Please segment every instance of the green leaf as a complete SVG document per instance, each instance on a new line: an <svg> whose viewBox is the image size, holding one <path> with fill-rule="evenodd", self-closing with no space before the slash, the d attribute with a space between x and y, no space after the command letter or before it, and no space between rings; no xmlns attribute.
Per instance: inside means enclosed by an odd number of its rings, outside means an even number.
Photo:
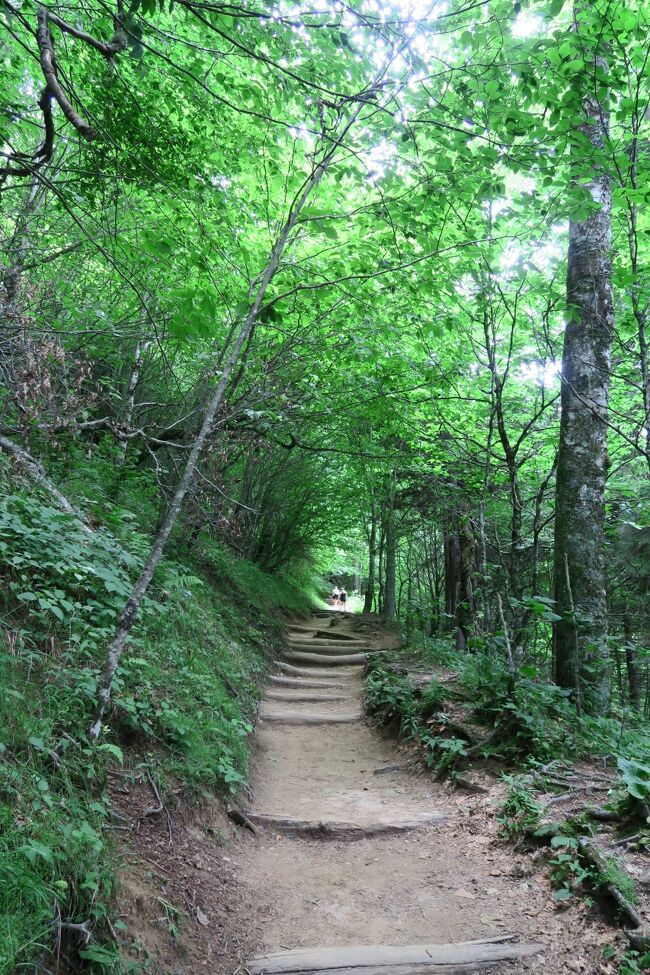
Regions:
<svg viewBox="0 0 650 975"><path fill-rule="evenodd" d="M564 847L574 848L578 848L578 840L574 837L562 835L556 835L551 838L550 845L552 849L556 849Z"/></svg>
<svg viewBox="0 0 650 975"><path fill-rule="evenodd" d="M571 891L567 888L564 888L555 892L553 896L555 901L561 902L569 900L573 896Z"/></svg>
<svg viewBox="0 0 650 975"><path fill-rule="evenodd" d="M38 857L49 863L53 863L54 858L53 850L49 847L33 839L29 844L26 844L19 848L25 853L28 860L33 864Z"/></svg>
<svg viewBox="0 0 650 975"><path fill-rule="evenodd" d="M103 743L99 746L99 750L106 752L112 755L123 765L124 759L123 751L116 745L112 743Z"/></svg>

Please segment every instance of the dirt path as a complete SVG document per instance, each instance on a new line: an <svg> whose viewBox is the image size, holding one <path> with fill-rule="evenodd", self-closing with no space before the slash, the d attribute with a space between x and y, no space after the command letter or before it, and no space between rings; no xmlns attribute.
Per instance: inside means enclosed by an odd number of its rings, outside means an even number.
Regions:
<svg viewBox="0 0 650 975"><path fill-rule="evenodd" d="M400 755L393 741L384 739L362 719L362 666L346 660L370 648L367 637L359 636L354 618L317 617L289 633L288 650L262 707L253 762L251 817L261 828L259 838L238 855L239 880L255 894L255 916L252 920L259 946L256 958L247 960L242 972L333 972L375 975L416 972L474 972L496 959L498 972L543 971L552 975L573 971L593 973L614 971L603 962L602 945L612 938L612 932L596 925L581 906L560 913L552 901L550 887L526 858L516 856L496 840L494 814L486 796L464 798L427 775L415 776L399 765ZM427 953L417 961L384 953L375 961L367 946L429 945ZM363 945L362 961L331 950ZM495 939L495 946L463 947L460 942ZM293 949L329 949L312 958ZM445 945L440 968L432 945ZM513 942L498 942L506 934L516 936ZM337 661L320 665L317 656ZM526 957L509 961L519 951Z"/></svg>

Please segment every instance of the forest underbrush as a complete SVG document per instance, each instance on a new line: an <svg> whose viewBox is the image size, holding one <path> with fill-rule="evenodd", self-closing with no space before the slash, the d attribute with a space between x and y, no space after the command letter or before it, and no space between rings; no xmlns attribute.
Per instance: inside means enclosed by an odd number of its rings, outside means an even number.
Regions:
<svg viewBox="0 0 650 975"><path fill-rule="evenodd" d="M117 615L149 543L142 512L132 503L97 497L86 508L92 529L3 469L0 508L0 556L2 576L0 711L0 972L8 973L38 964L46 970L59 964L74 970L119 970L117 941L129 942L127 926L115 914L115 877L119 843L159 807L168 816L197 804L233 794L245 783L250 734L262 683L280 640L283 615L305 611L309 601L293 583L269 576L214 541L199 539L190 552L180 543L171 547L154 580L139 625L118 672L109 720L97 744L88 737L105 649ZM124 795L142 792L150 797L134 822L113 803L116 788Z"/></svg>
<svg viewBox="0 0 650 975"><path fill-rule="evenodd" d="M533 666L520 667L514 681L500 648L483 647L472 653L455 653L448 639L427 640L424 647L403 646L392 654L372 657L367 671L366 710L375 721L412 745L415 761L440 780L447 779L461 791L486 794L499 824L501 839L519 853L526 852L550 878L558 911L579 898L626 930L630 947L619 961L618 971L628 974L650 968L650 932L644 921L650 908L650 871L646 868L650 841L650 738L641 716L624 706L614 706L608 716L592 717L578 714L571 695L538 677Z"/></svg>

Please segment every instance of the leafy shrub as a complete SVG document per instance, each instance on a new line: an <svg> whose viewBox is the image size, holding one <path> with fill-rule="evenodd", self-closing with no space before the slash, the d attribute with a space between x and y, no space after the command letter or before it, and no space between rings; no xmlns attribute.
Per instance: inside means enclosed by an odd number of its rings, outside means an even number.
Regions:
<svg viewBox="0 0 650 975"><path fill-rule="evenodd" d="M365 701L367 710L385 726L394 721L398 723L399 733L411 738L417 733L419 709L415 692L413 686L406 675L398 673L394 669L384 667L379 657L370 657Z"/></svg>
<svg viewBox="0 0 650 975"><path fill-rule="evenodd" d="M650 802L650 766L647 764L635 759L627 759L619 757L617 761L617 765L623 782L629 795L638 800L648 803Z"/></svg>
<svg viewBox="0 0 650 975"><path fill-rule="evenodd" d="M420 732L420 740L425 748L425 761L428 766L435 769L439 778L449 775L453 779L459 760L467 757L467 744L464 740L454 737L433 736L425 729Z"/></svg>
<svg viewBox="0 0 650 975"><path fill-rule="evenodd" d="M530 781L524 776L511 776L505 775L504 780L508 783L509 788L498 818L504 838L511 841L515 840L523 834L534 830L538 827L541 811L541 805L535 799L530 788Z"/></svg>
<svg viewBox="0 0 650 975"><path fill-rule="evenodd" d="M114 733L148 751L164 788L166 775L184 783L189 792L232 793L245 781L250 734L261 682L282 627L277 610L306 608L291 582L271 580L253 566L212 544L208 553L213 563L166 558L158 570L143 615L117 673L111 728L100 745L89 743L87 730L96 699L99 670L115 621L149 541L133 528L133 518L104 497L104 528L89 536L72 516L64 515L36 494L18 491L9 481L0 497L0 567L4 629L0 629L0 972L31 964L53 940L55 918L91 922L96 941L82 950L85 963L106 970L119 965L106 920L112 891L113 873L105 791L107 765L122 758Z"/></svg>

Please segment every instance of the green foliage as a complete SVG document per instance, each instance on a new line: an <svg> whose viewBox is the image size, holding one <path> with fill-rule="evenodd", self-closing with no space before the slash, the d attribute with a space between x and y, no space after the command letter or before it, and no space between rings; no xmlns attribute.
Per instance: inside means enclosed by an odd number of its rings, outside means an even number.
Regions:
<svg viewBox="0 0 650 975"><path fill-rule="evenodd" d="M551 868L550 878L556 889L554 895L555 901L560 902L570 900L579 887L583 885L585 881L593 881L595 875L593 869L589 866L584 864L580 858L578 839L572 835L558 835L551 837L551 848L555 851L555 855L550 859L549 864Z"/></svg>
<svg viewBox="0 0 650 975"><path fill-rule="evenodd" d="M632 950L628 950L620 957L618 971L619 975L638 975L643 972L650 970L650 952L640 952Z"/></svg>
<svg viewBox="0 0 650 975"><path fill-rule="evenodd" d="M4 581L0 692L0 972L14 971L52 944L55 918L90 922L96 940L80 955L88 965L117 970L118 961L106 920L113 889L110 820L105 790L107 767L121 767L127 746L148 752L162 782L181 782L189 795L208 793L231 794L246 781L248 742L260 686L282 629L278 611L294 611L305 606L291 582L269 579L257 568L211 544L192 562L164 561L141 622L116 678L111 737L94 746L87 738L105 642L137 562L106 529L92 538L83 533L73 517L61 515L38 497L8 490L0 503L0 537Z"/></svg>
<svg viewBox="0 0 650 975"><path fill-rule="evenodd" d="M366 708L382 725L396 723L399 733L411 739L417 733L418 726L419 704L412 685L407 676L390 667L385 667L380 657L370 656L368 664L368 673L365 702Z"/></svg>
<svg viewBox="0 0 650 975"><path fill-rule="evenodd" d="M530 787L530 781L526 776L518 775L512 776L504 775L504 779L508 784L508 792L499 812L498 821L501 825L502 835L509 841L515 841L524 834L535 831L538 825L541 811L541 805L535 798Z"/></svg>
<svg viewBox="0 0 650 975"><path fill-rule="evenodd" d="M439 779L448 776L453 779L458 762L467 756L467 744L464 740L454 737L445 737L438 735L432 735L424 728L420 733L419 737L425 749L425 762L431 768L435 769Z"/></svg>
<svg viewBox="0 0 650 975"><path fill-rule="evenodd" d="M618 757L617 764L623 782L629 795L636 799L646 802L650 802L650 766L637 760Z"/></svg>

